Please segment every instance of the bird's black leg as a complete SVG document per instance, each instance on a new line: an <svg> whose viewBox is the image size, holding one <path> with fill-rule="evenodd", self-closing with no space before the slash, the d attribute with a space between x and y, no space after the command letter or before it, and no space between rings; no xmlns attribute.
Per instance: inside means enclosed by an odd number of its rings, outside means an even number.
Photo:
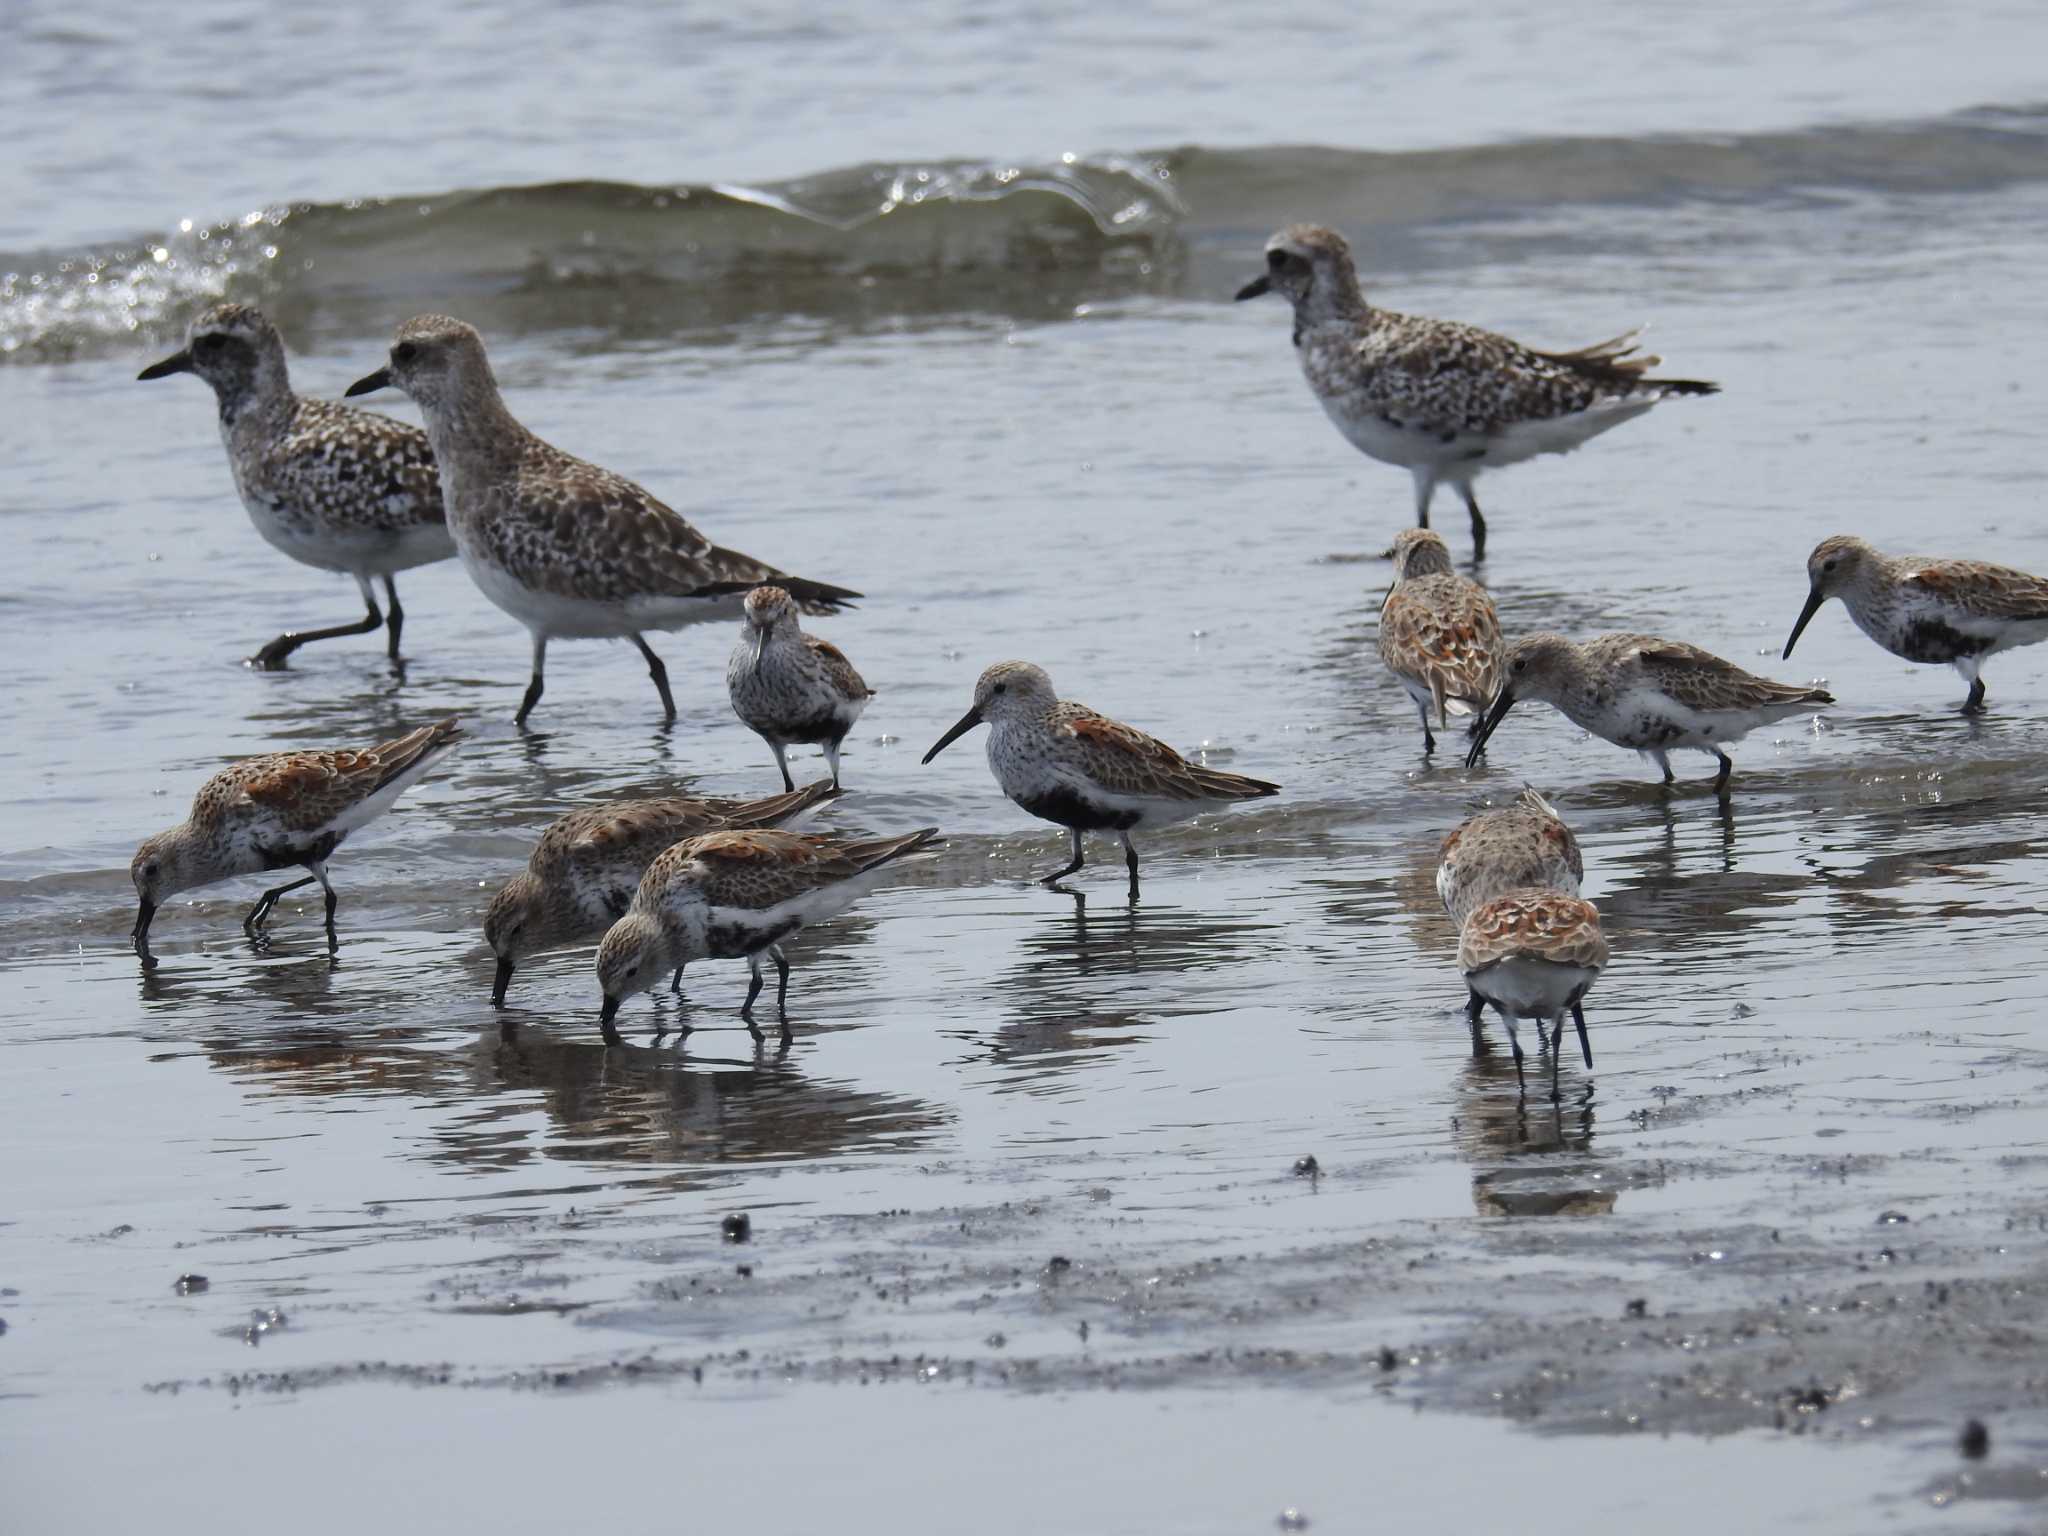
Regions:
<svg viewBox="0 0 2048 1536"><path fill-rule="evenodd" d="M537 632L533 635L533 662L531 679L515 718L515 726L523 726L544 693L544 670L547 645L547 635Z"/></svg>
<svg viewBox="0 0 2048 1536"><path fill-rule="evenodd" d="M1582 1049L1585 1065L1589 1070L1593 1064L1588 1033L1581 1005L1575 1001L1571 1007L1571 1013Z"/></svg>
<svg viewBox="0 0 2048 1536"><path fill-rule="evenodd" d="M1473 1054L1476 1058L1484 1053L1481 1027L1485 1002L1478 994L1473 993L1468 996L1466 1015L1472 1038Z"/></svg>
<svg viewBox="0 0 2048 1536"><path fill-rule="evenodd" d="M1468 509L1473 543L1473 560L1476 564L1484 559L1487 530L1487 526L1469 481L1460 486L1462 497Z"/></svg>
<svg viewBox="0 0 2048 1536"><path fill-rule="evenodd" d="M1667 785L1675 782L1675 774L1669 759L1668 752L1654 749L1649 754L1657 764L1662 772L1662 782Z"/></svg>
<svg viewBox="0 0 2048 1536"><path fill-rule="evenodd" d="M404 614L395 589L395 578L388 573L382 578L387 600L386 609L386 622L388 635L387 656L394 662L400 660L400 638L404 621Z"/></svg>
<svg viewBox="0 0 2048 1536"><path fill-rule="evenodd" d="M782 1043L786 1047L791 1041L791 1030L787 1016L786 1003L790 972L789 963L779 945L773 945L768 952L778 970L778 990L777 1007L781 1025L780 1034Z"/></svg>
<svg viewBox="0 0 2048 1536"><path fill-rule="evenodd" d="M791 792L796 788L786 760L786 745L778 739L771 742L785 786L785 792Z"/></svg>
<svg viewBox="0 0 2048 1536"><path fill-rule="evenodd" d="M672 979L671 990L674 995L681 995L681 984L685 967L676 966Z"/></svg>
<svg viewBox="0 0 2048 1536"><path fill-rule="evenodd" d="M1561 1012L1555 1020L1555 1028L1551 1044L1552 1080L1552 1089L1551 1098L1554 1105L1560 1103L1560 1089L1559 1082L1561 1058L1561 1045L1564 1017ZM1539 1036L1542 1032L1542 1026L1539 1019Z"/></svg>
<svg viewBox="0 0 2048 1536"><path fill-rule="evenodd" d="M279 636L261 648L249 661L249 665L262 670L277 670L284 666L287 658L300 646L315 641L374 632L384 624L384 616L380 611L367 578L358 577L359 584L367 612L360 622L309 631L288 632Z"/></svg>
<svg viewBox="0 0 2048 1536"><path fill-rule="evenodd" d="M751 972L749 988L741 1010L741 1016L747 1023L750 1035L758 1042L764 1038L763 1033L755 1022L752 1013L753 1006L764 986L759 953L749 957Z"/></svg>
<svg viewBox="0 0 2048 1536"><path fill-rule="evenodd" d="M1980 713L1983 709L1987 686L1980 676L1972 680L1971 688L1961 711L1966 714Z"/></svg>
<svg viewBox="0 0 2048 1536"><path fill-rule="evenodd" d="M1124 847L1129 878L1129 900L1134 904L1139 900L1139 858L1133 842L1127 831L1120 834Z"/></svg>
<svg viewBox="0 0 2048 1536"><path fill-rule="evenodd" d="M243 924L245 933L253 937L259 932L278 900L284 895L315 882L317 876L309 874L300 879L265 892L245 917Z"/></svg>
<svg viewBox="0 0 2048 1536"><path fill-rule="evenodd" d="M1052 885L1080 870L1084 867L1084 859L1081 832L1077 829L1070 829L1072 852L1072 862L1058 871L1042 879L1041 884Z"/></svg>
<svg viewBox="0 0 2048 1536"><path fill-rule="evenodd" d="M827 760L833 787L837 791L840 787L840 751L844 736L822 743L822 748ZM793 783L787 786L793 788Z"/></svg>
<svg viewBox="0 0 2048 1536"><path fill-rule="evenodd" d="M1497 1004L1496 1009L1500 1014L1508 1034L1511 1051L1517 1074L1518 1087L1525 1092L1526 1088L1524 1073L1524 1054L1519 1044L1515 1021L1506 1009Z"/></svg>
<svg viewBox="0 0 2048 1536"><path fill-rule="evenodd" d="M1417 527L1424 529L1430 528L1430 510L1436 483L1434 474L1424 471L1416 471L1415 484L1417 511Z"/></svg>
<svg viewBox="0 0 2048 1536"><path fill-rule="evenodd" d="M323 889L325 901L325 929L331 953L338 948L338 936L335 923L335 914L338 902L337 895L330 883L323 862L310 866Z"/></svg>
<svg viewBox="0 0 2048 1536"><path fill-rule="evenodd" d="M1416 702L1419 718L1424 732L1426 756L1433 755L1436 748L1436 741L1430 727L1428 706L1418 699Z"/></svg>
<svg viewBox="0 0 2048 1536"><path fill-rule="evenodd" d="M647 662L650 676L654 682L662 702L666 721L673 722L677 716L665 665L640 634L636 632L630 637ZM789 777L785 768L785 778Z"/></svg>
<svg viewBox="0 0 2048 1536"><path fill-rule="evenodd" d="M1732 759L1726 753L1716 750L1715 755L1719 763L1719 769L1713 785L1716 794L1726 799L1730 792L1730 780L1733 766Z"/></svg>

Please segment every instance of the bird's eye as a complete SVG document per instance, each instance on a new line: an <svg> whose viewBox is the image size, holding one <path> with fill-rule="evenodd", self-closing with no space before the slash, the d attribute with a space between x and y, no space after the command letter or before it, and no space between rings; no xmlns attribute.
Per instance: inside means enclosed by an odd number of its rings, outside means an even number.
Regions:
<svg viewBox="0 0 2048 1536"><path fill-rule="evenodd" d="M1002 694L1006 692L1007 687L1007 683L999 683L994 685L991 690L992 694Z"/></svg>
<svg viewBox="0 0 2048 1536"><path fill-rule="evenodd" d="M394 362L402 364L409 363L418 355L418 347L410 341L397 344L392 351L392 358Z"/></svg>
<svg viewBox="0 0 2048 1536"><path fill-rule="evenodd" d="M219 354L225 346L225 339L218 334L210 333L197 338L192 345L192 351L197 356L213 356Z"/></svg>
<svg viewBox="0 0 2048 1536"><path fill-rule="evenodd" d="M1267 261L1269 269L1276 271L1282 268L1287 263L1287 253L1278 249L1267 252Z"/></svg>
<svg viewBox="0 0 2048 1536"><path fill-rule="evenodd" d="M1832 558L1823 563L1822 568L1824 572L1831 572L1835 570L1837 565L1837 560Z"/></svg>
<svg viewBox="0 0 2048 1536"><path fill-rule="evenodd" d="M1513 670L1518 673L1525 672L1527 663L1525 658L1515 660L1513 664Z"/></svg>
<svg viewBox="0 0 2048 1536"><path fill-rule="evenodd" d="M637 963L627 970L626 974L629 978L639 975L640 967Z"/></svg>
<svg viewBox="0 0 2048 1536"><path fill-rule="evenodd" d="M160 865L153 860L145 864L143 871L145 878L152 881L158 878L160 871Z"/></svg>

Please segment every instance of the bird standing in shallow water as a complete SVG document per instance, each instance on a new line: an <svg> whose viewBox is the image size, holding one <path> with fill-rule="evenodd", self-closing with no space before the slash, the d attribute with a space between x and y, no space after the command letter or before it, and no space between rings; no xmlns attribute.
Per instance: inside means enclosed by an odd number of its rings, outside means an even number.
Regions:
<svg viewBox="0 0 2048 1536"><path fill-rule="evenodd" d="M1070 829L1072 862L1041 881L1050 886L1084 867L1082 833L1092 830L1117 831L1124 847L1133 901L1139 890L1138 859L1131 832L1189 819L1217 805L1278 794L1281 786L1192 763L1161 741L1076 703L1060 700L1046 671L1030 663L1012 660L989 667L977 681L972 708L924 755L926 765L957 738L984 722L990 726L986 757L1003 793L1031 814Z"/></svg>
<svg viewBox="0 0 2048 1536"><path fill-rule="evenodd" d="M1783 649L1787 660L1806 627L1829 597L1841 597L1857 627L1890 653L1915 663L1952 665L1971 686L1962 712L1981 712L1986 690L1980 673L1983 662L1996 653L2048 639L2048 581L2015 569L1966 560L1886 556L1858 538L1836 535L1817 545L1808 562L1810 593Z"/></svg>
<svg viewBox="0 0 2048 1536"><path fill-rule="evenodd" d="M1377 645L1383 660L1416 704L1424 732L1426 756L1437 746L1430 728L1432 711L1439 729L1448 729L1451 715L1467 718L1475 732L1502 681L1505 647L1492 598L1477 583L1456 573L1442 537L1426 529L1411 529L1398 534L1393 544L1394 580L1381 608Z"/></svg>
<svg viewBox="0 0 2048 1536"><path fill-rule="evenodd" d="M339 943L334 920L337 898L326 873L326 863L350 832L380 816L412 785L452 750L461 732L450 718L366 750L283 752L247 759L215 774L198 792L187 820L142 842L131 862L131 877L141 902L131 942L148 969L156 965L146 942L155 911L170 896L237 875L300 867L311 871L306 877L267 891L244 918L244 931L255 938L279 898L317 880L325 892L325 925L330 948Z"/></svg>
<svg viewBox="0 0 2048 1536"><path fill-rule="evenodd" d="M1523 1058L1515 1027L1517 1018L1534 1018L1540 1026L1554 1022L1554 1034L1547 1040L1552 1062L1552 1100L1557 1100L1563 1020L1568 1012L1574 1021L1587 1068L1593 1065L1581 1001L1610 958L1596 908L1579 897L1555 890L1525 889L1489 901L1470 912L1461 929L1458 961L1472 995L1493 1004L1507 1027L1518 1077L1521 1082Z"/></svg>
<svg viewBox="0 0 2048 1536"><path fill-rule="evenodd" d="M866 840L765 830L714 833L684 841L664 852L646 871L629 910L606 934L596 958L603 998L601 1025L607 1044L622 1043L614 1021L621 1003L692 961L710 958L745 958L753 975L741 1015L755 1039L763 1038L751 1011L763 987L762 959L767 956L777 967L782 1039L790 1039L786 1007L789 967L780 944L801 929L843 912L878 882L886 866L932 845L938 835L936 827L901 836Z"/></svg>
<svg viewBox="0 0 2048 1536"><path fill-rule="evenodd" d="M450 529L465 568L485 596L529 628L534 670L514 722L523 725L543 694L546 648L553 637L628 638L641 651L669 722L677 715L664 664L647 643L643 632L738 616L745 590L774 581L812 612L831 613L859 593L785 574L754 558L714 545L674 511L622 476L571 456L529 433L505 407L478 332L457 319L426 314L401 325L385 366L350 386L350 397L396 384L421 407L440 472Z"/></svg>
<svg viewBox="0 0 2048 1536"><path fill-rule="evenodd" d="M1367 305L1347 243L1331 229L1302 224L1278 231L1266 245L1267 271L1238 290L1238 301L1277 291L1294 309L1293 341L1311 390L1346 440L1372 458L1410 470L1414 482L1418 525L1427 528L1431 501L1439 482L1456 486L1470 513L1474 561L1484 558L1486 526L1471 484L1481 471L1571 449L1674 396L1718 393L1712 382L1649 378L1658 357L1634 355L1636 331L1572 352L1542 352L1470 325L1397 313Z"/></svg>
<svg viewBox="0 0 2048 1536"><path fill-rule="evenodd" d="M839 747L874 694L842 652L828 641L802 631L797 603L784 588L765 585L746 594L741 638L730 657L727 672L729 696L736 715L774 750L786 789L794 788L785 753L789 745L820 744L830 768L832 786L840 786Z"/></svg>
<svg viewBox="0 0 2048 1536"><path fill-rule="evenodd" d="M1558 634L1543 633L1519 640L1508 651L1505 682L1466 756L1472 767L1512 705L1524 697L1550 703L1583 729L1614 744L1644 753L1657 763L1667 784L1674 780L1668 753L1678 748L1709 752L1720 762L1714 789L1726 796L1733 764L1719 743L1735 741L1760 726L1835 701L1828 691L1764 679L1692 645L1639 634L1617 632L1579 645Z"/></svg>
<svg viewBox="0 0 2048 1536"><path fill-rule="evenodd" d="M1473 910L1513 891L1529 889L1552 890L1577 897L1583 882L1583 858L1575 836L1550 804L1535 789L1525 786L1512 805L1474 815L1446 836L1440 847L1436 885L1447 914L1460 931ZM1467 1015L1477 1053L1484 999L1474 992L1468 999Z"/></svg>
<svg viewBox="0 0 2048 1536"><path fill-rule="evenodd" d="M388 625L388 657L397 662L404 617L395 588L395 573L454 555L433 453L422 430L383 416L293 393L283 343L271 322L254 307L230 303L211 306L190 322L185 348L140 371L142 381L192 372L216 393L222 435L235 485L253 524L266 541L302 564L355 577L367 611L361 622L282 634L258 650L250 665L277 670L297 648L313 641L369 633ZM371 580L381 578L389 609L380 613Z"/></svg>

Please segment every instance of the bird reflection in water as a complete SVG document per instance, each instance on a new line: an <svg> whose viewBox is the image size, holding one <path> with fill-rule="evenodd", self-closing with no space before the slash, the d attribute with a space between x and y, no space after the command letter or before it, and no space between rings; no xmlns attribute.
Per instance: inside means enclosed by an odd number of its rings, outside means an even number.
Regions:
<svg viewBox="0 0 2048 1536"><path fill-rule="evenodd" d="M1469 1059L1460 1074L1454 1127L1462 1154L1473 1166L1473 1202L1478 1215L1513 1216L1603 1215L1613 1210L1619 1190L1610 1183L1615 1175L1594 1157L1594 1085L1589 1078L1557 1104L1541 1098L1531 1101L1518 1087L1512 1063L1490 1051Z"/></svg>

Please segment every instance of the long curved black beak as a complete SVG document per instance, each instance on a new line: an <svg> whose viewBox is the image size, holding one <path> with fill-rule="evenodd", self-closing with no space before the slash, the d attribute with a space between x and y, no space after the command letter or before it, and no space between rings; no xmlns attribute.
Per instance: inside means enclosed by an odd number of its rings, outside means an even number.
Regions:
<svg viewBox="0 0 2048 1536"><path fill-rule="evenodd" d="M943 735L923 757L922 763L927 765L942 751L961 736L983 722L983 716L977 706L962 716L960 720Z"/></svg>
<svg viewBox="0 0 2048 1536"><path fill-rule="evenodd" d="M622 1001L614 996L606 995L603 1000L600 1017L600 1025L604 1040L609 1045L618 1045L623 1043L623 1039L614 1022Z"/></svg>
<svg viewBox="0 0 2048 1536"><path fill-rule="evenodd" d="M142 959L145 969L154 969L156 962L148 947L147 937L157 905L147 897L142 897L136 923L131 935L131 941L137 955Z"/></svg>
<svg viewBox="0 0 2048 1536"><path fill-rule="evenodd" d="M193 372L193 361L189 349L182 349L140 371L137 376L138 381L154 380L180 373Z"/></svg>
<svg viewBox="0 0 2048 1536"><path fill-rule="evenodd" d="M1498 695L1483 722L1475 733L1466 758L1466 767L1473 767L1482 754L1489 739L1516 701L1512 691L1504 687Z"/></svg>
<svg viewBox="0 0 2048 1536"><path fill-rule="evenodd" d="M392 382L389 366L379 369L351 384L344 392L344 397L353 397L365 394L391 386Z"/></svg>
<svg viewBox="0 0 2048 1536"><path fill-rule="evenodd" d="M514 961L500 957L497 961L492 992L492 1003L494 1007L503 1007L509 985L515 970Z"/></svg>
<svg viewBox="0 0 2048 1536"><path fill-rule="evenodd" d="M1789 659L1793 649L1804 630L1826 600L1825 595L1818 587L1813 587L1784 647L1781 659Z"/></svg>
<svg viewBox="0 0 2048 1536"><path fill-rule="evenodd" d="M1244 301L1265 295L1271 291L1271 282L1269 274L1261 274L1243 285L1235 294L1235 301Z"/></svg>

